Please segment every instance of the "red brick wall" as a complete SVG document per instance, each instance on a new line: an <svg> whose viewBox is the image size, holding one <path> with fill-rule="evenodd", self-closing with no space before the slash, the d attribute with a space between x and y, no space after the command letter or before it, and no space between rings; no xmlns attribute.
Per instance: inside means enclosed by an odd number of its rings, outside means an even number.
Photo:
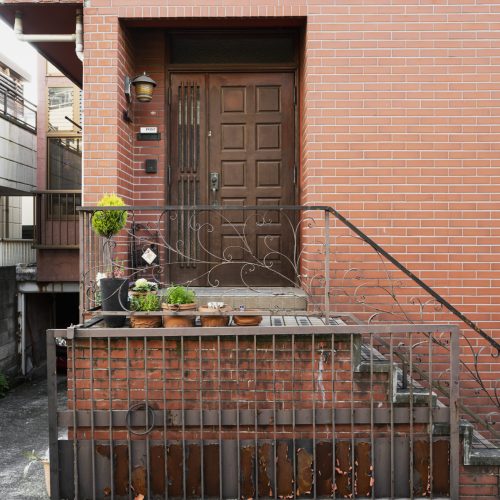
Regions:
<svg viewBox="0 0 500 500"><path fill-rule="evenodd" d="M164 202L165 130L164 46L161 30L132 31L117 20L160 18L171 27L194 18L209 19L211 24L223 27L226 19L301 17L304 21L300 73L300 203L333 205L467 315L498 339L500 282L500 202L498 145L500 93L498 86L500 54L500 5L477 0L382 4L368 0L356 0L340 4L318 0L282 5L271 2L220 1L218 6L201 6L187 0L182 6L164 6L162 1L147 0L140 5L100 0L85 9L85 62L84 67L85 111L85 204L94 203L103 192L115 191L137 204L154 204ZM133 126L123 122L123 75L134 74L146 69L159 84L151 103L135 108L136 116ZM488 387L494 387L498 378L498 364L483 349L478 368ZM163 137L160 143L138 143L134 137L139 125L157 125ZM490 403L468 386L469 403L487 413ZM160 173L149 176L142 171L145 158L157 158ZM463 360L469 363L474 360L471 350L464 343ZM487 344L474 334L470 342L476 350ZM305 262L304 273L313 268Z"/></svg>

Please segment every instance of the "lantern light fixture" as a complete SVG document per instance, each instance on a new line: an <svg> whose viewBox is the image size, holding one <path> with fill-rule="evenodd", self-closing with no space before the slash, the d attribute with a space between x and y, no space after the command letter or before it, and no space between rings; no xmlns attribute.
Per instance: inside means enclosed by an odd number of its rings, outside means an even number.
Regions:
<svg viewBox="0 0 500 500"><path fill-rule="evenodd" d="M124 110L124 119L129 122L132 122L131 105L133 98L132 87L134 88L135 98L138 101L144 103L152 101L153 91L157 84L145 71L142 74L137 76L133 79L127 76L125 76L124 92L128 103L126 112Z"/></svg>

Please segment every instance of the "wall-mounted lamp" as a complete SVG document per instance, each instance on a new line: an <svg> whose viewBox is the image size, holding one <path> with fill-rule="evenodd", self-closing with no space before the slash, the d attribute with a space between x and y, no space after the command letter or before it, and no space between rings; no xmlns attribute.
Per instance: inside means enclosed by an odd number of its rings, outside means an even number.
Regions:
<svg viewBox="0 0 500 500"><path fill-rule="evenodd" d="M149 102L152 100L153 90L157 83L145 73L144 73L132 79L127 76L125 77L124 88L124 92L128 103L127 108L123 114L125 121L132 122L133 118L131 112L131 104L133 100L132 87L134 87L135 98L140 102Z"/></svg>

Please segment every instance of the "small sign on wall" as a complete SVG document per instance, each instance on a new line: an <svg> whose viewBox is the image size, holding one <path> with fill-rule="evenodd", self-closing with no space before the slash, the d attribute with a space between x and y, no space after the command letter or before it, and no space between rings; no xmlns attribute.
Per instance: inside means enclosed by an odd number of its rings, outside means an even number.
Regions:
<svg viewBox="0 0 500 500"><path fill-rule="evenodd" d="M140 133L137 134L137 140L142 141L152 141L159 140L161 139L161 135L158 131L158 127L140 127Z"/></svg>

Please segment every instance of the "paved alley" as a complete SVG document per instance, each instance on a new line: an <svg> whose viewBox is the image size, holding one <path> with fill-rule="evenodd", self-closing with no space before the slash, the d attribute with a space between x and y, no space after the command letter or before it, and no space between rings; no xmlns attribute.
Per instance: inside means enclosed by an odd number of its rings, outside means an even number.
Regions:
<svg viewBox="0 0 500 500"><path fill-rule="evenodd" d="M33 463L24 477L23 471L30 460L25 456L34 450L35 454L41 458L48 455L48 425L47 388L45 379L39 379L35 381L25 383L9 391L6 397L0 400L0 489L1 497L12 500L48 499L45 487L44 469L42 463L38 462ZM61 377L60 389L64 382Z"/></svg>

